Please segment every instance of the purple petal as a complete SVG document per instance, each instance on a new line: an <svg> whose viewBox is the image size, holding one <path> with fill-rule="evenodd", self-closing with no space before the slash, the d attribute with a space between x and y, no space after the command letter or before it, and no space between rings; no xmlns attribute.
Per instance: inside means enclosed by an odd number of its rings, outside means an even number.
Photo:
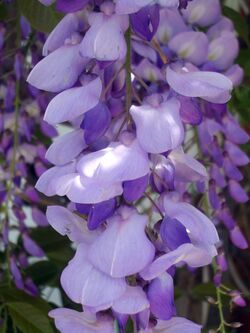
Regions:
<svg viewBox="0 0 250 333"><path fill-rule="evenodd" d="M96 204L92 206L89 212L88 217L88 227L91 231L96 229L104 222L114 214L116 207L116 201L113 197L113 199Z"/></svg>
<svg viewBox="0 0 250 333"><path fill-rule="evenodd" d="M249 136L247 132L243 129L240 126L234 118L230 117L224 117L223 122L227 139L231 141L236 144L244 144L248 142L249 140Z"/></svg>
<svg viewBox="0 0 250 333"><path fill-rule="evenodd" d="M48 222L46 217L44 213L36 207L33 207L32 210L32 218L37 225L43 227L48 226Z"/></svg>
<svg viewBox="0 0 250 333"><path fill-rule="evenodd" d="M62 333L69 333L67 332L80 333L84 332L91 333L113 333L114 327L113 321L109 318L101 318L97 319L94 315L93 318L85 312L78 312L74 310L63 308L58 308L60 309L55 309L49 312L50 317L55 319L55 324L57 329Z"/></svg>
<svg viewBox="0 0 250 333"><path fill-rule="evenodd" d="M187 32L183 32L178 34L172 38L169 42L169 46L170 50L177 54L179 58L189 61L195 65L198 66L202 65L207 59L208 53L209 42L207 37L205 33L196 31L189 31Z"/></svg>
<svg viewBox="0 0 250 333"><path fill-rule="evenodd" d="M126 289L126 284L124 279L114 279L96 269L87 259L88 253L88 248L83 244L79 244L75 257L70 262L61 275L61 283L64 290L70 299L77 303L80 303L85 306L94 307L100 307L109 308L113 301L122 296Z"/></svg>
<svg viewBox="0 0 250 333"><path fill-rule="evenodd" d="M212 178L209 183L209 191L208 193L209 197L209 201L211 205L215 210L219 209L221 204L220 205L220 200L216 190L216 185L214 180Z"/></svg>
<svg viewBox="0 0 250 333"><path fill-rule="evenodd" d="M161 237L163 241L167 246L170 250L174 250L178 248L181 245L185 243L189 243L191 242L185 227L176 219L173 219L169 217L165 217L161 223L160 232Z"/></svg>
<svg viewBox="0 0 250 333"><path fill-rule="evenodd" d="M227 155L227 153L224 153L224 161L223 165L225 173L229 178L237 181L241 181L243 178L243 176L239 169L236 167Z"/></svg>
<svg viewBox="0 0 250 333"><path fill-rule="evenodd" d="M15 284L18 289L22 289L24 288L24 284L23 281L22 276L19 269L16 264L16 258L12 256L10 259L10 270L13 277L14 281Z"/></svg>
<svg viewBox="0 0 250 333"><path fill-rule="evenodd" d="M154 247L147 238L145 232L145 227L148 222L145 215L140 215L133 209L126 207L122 207L120 210L118 215L111 219L106 230L103 233L91 247L89 257L90 261L100 270L114 277L122 277L131 275L137 273L149 264L152 260L155 252Z"/></svg>
<svg viewBox="0 0 250 333"><path fill-rule="evenodd" d="M145 191L148 185L149 180L149 176L147 175L140 178L133 180L124 182L123 185L123 195L124 199L128 202L132 202L141 198L141 197Z"/></svg>
<svg viewBox="0 0 250 333"><path fill-rule="evenodd" d="M229 180L229 191L232 198L237 202L242 203L246 203L249 199L249 198L247 194L240 184L234 180Z"/></svg>
<svg viewBox="0 0 250 333"><path fill-rule="evenodd" d="M154 107L150 105L144 105L139 107L133 106L131 107L130 112L136 125L137 131L137 137L141 146L146 152L153 153L160 153L177 148L183 142L184 136L184 130L179 113L180 104L177 99L173 98L158 106Z"/></svg>
<svg viewBox="0 0 250 333"><path fill-rule="evenodd" d="M83 136L84 132L80 129L68 133L58 137L52 145L51 145L47 151L46 155L46 159L50 162L56 165L62 165L66 164L70 162L80 154L87 146L84 140Z"/></svg>
<svg viewBox="0 0 250 333"><path fill-rule="evenodd" d="M32 256L40 258L45 256L45 254L43 250L42 250L40 246L38 246L36 242L29 237L28 234L24 233L22 236L23 241L23 245L26 251Z"/></svg>
<svg viewBox="0 0 250 333"><path fill-rule="evenodd" d="M94 241L97 235L97 232L89 232L87 227L87 223L81 218L75 214L74 214L67 209L63 207L59 206L50 206L47 208L46 215L49 223L56 231L62 235L67 235L71 241L78 243L90 243Z"/></svg>
<svg viewBox="0 0 250 333"><path fill-rule="evenodd" d="M77 31L79 25L79 21L77 15L73 14L69 14L64 16L64 17L57 25L49 35L43 47L43 55L46 56L60 47L63 46L66 39L71 37L72 34Z"/></svg>
<svg viewBox="0 0 250 333"><path fill-rule="evenodd" d="M102 87L102 83L99 77L84 86L75 88L72 88L62 92L52 99L47 108L45 113L44 120L51 124L55 124L63 122L72 120L80 116L88 111L97 105L99 101L101 95Z"/></svg>
<svg viewBox="0 0 250 333"><path fill-rule="evenodd" d="M133 315L145 310L145 309L149 308L149 302L146 296L146 295L141 287L133 287L127 286L127 288L125 292L119 299L115 300L112 306L112 309L121 314L128 314Z"/></svg>
<svg viewBox="0 0 250 333"><path fill-rule="evenodd" d="M226 186L226 183L224 175L221 173L221 169L215 164L213 164L210 170L210 172L211 178L215 180L217 186L223 188Z"/></svg>
<svg viewBox="0 0 250 333"><path fill-rule="evenodd" d="M109 127L111 120L111 114L107 106L103 103L99 103L99 104L85 114L84 119L80 127L84 129L84 137L87 144L89 145L93 143L103 136Z"/></svg>
<svg viewBox="0 0 250 333"><path fill-rule="evenodd" d="M57 0L56 8L57 10L65 13L74 12L81 10L88 4L89 0Z"/></svg>
<svg viewBox="0 0 250 333"><path fill-rule="evenodd" d="M50 6L51 4L55 2L55 0L38 0L39 2L46 6Z"/></svg>
<svg viewBox="0 0 250 333"><path fill-rule="evenodd" d="M172 318L176 313L174 301L174 285L172 277L168 273L163 273L160 277L155 279L150 283L149 288L147 293L150 304L150 309L153 315L158 319L164 320L168 320Z"/></svg>
<svg viewBox="0 0 250 333"><path fill-rule="evenodd" d="M235 246L236 246L241 249L246 249L248 248L248 244L246 239L242 232L241 231L237 225L233 230L230 231L230 236L231 240Z"/></svg>
<svg viewBox="0 0 250 333"><path fill-rule="evenodd" d="M37 64L33 69L29 75L27 80L29 84L34 86L39 89L52 92L59 92L65 89L72 87L76 82L79 76L83 70L88 60L82 58L79 54L79 45L72 45L68 46L63 46L53 52L46 57Z"/></svg>
<svg viewBox="0 0 250 333"><path fill-rule="evenodd" d="M233 87L231 80L219 73L202 71L188 71L185 66L180 72L174 71L169 65L167 68L167 81L173 90L174 90L181 95L188 97L199 97L211 102L219 103L226 103L230 99L231 95L231 91Z"/></svg>
<svg viewBox="0 0 250 333"><path fill-rule="evenodd" d="M248 164L249 162L249 158L246 153L241 150L238 146L229 141L226 141L224 146L231 160L235 165L239 166L243 166Z"/></svg>
<svg viewBox="0 0 250 333"><path fill-rule="evenodd" d="M210 40L212 40L219 37L223 32L227 31L232 32L234 31L234 27L233 23L230 19L226 17L222 17L218 22L210 27L207 32L207 36L208 36Z"/></svg>
<svg viewBox="0 0 250 333"><path fill-rule="evenodd" d="M171 160L161 155L157 155L159 156L154 156L152 159L153 164L154 164L152 176L152 186L153 184L155 190L160 193L164 192L166 189L169 190L173 190L174 188L175 172L175 168Z"/></svg>

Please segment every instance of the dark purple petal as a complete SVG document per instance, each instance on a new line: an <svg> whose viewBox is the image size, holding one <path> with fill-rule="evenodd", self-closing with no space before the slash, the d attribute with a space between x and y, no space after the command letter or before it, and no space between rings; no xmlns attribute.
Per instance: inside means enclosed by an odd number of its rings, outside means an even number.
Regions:
<svg viewBox="0 0 250 333"><path fill-rule="evenodd" d="M174 286L172 277L168 273L163 273L160 277L153 280L149 286L148 293L147 293L150 304L151 311L156 318L163 320L167 320L171 319L175 314L176 316L176 311L174 303Z"/></svg>
<svg viewBox="0 0 250 333"><path fill-rule="evenodd" d="M89 0L57 0L56 7L57 10L65 13L74 12L81 10L88 4Z"/></svg>
<svg viewBox="0 0 250 333"><path fill-rule="evenodd" d="M161 237L164 242L168 247L169 249L174 250L184 243L190 243L190 239L187 232L185 227L176 219L168 217L165 217L161 223L160 232Z"/></svg>
<svg viewBox="0 0 250 333"><path fill-rule="evenodd" d="M123 196L126 201L131 202L140 199L146 189L148 185L149 177L149 175L147 175L140 178L134 180L128 181L123 183Z"/></svg>
<svg viewBox="0 0 250 333"><path fill-rule="evenodd" d="M107 106L103 103L99 103L99 104L85 114L84 119L80 127L84 129L84 137L87 144L89 145L93 143L105 134L105 133L109 127L111 120L111 114Z"/></svg>
<svg viewBox="0 0 250 333"><path fill-rule="evenodd" d="M245 203L247 202L249 198L247 194L240 184L237 182L233 180L230 180L229 183L229 191L232 198L237 202L241 203Z"/></svg>
<svg viewBox="0 0 250 333"><path fill-rule="evenodd" d="M203 118L202 113L200 109L196 100L182 96L178 96L178 98L181 104L180 111L180 115L183 122L188 124L195 125L199 125L202 121Z"/></svg>
<svg viewBox="0 0 250 333"><path fill-rule="evenodd" d="M89 212L88 219L88 227L91 231L96 229L104 222L114 214L116 207L116 199L114 198L97 204L96 204L92 206Z"/></svg>
<svg viewBox="0 0 250 333"><path fill-rule="evenodd" d="M145 40L149 41L152 39L156 32L159 24L159 6L155 5L153 6L148 6L143 8L139 11L138 12L131 15L131 24L133 29L135 33Z"/></svg>

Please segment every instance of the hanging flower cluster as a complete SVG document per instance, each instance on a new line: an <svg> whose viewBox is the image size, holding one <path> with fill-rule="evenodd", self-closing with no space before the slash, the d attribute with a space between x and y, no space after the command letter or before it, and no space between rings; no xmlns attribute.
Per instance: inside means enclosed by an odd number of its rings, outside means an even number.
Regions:
<svg viewBox="0 0 250 333"><path fill-rule="evenodd" d="M27 224L27 204L31 207L32 220L39 226L43 227L48 225L47 219L41 208L40 194L34 188L36 181L49 166L48 162L45 158L46 144L53 137L57 136L57 132L53 127L42 120L44 112L48 104L48 96L26 83L26 78L31 66L35 66L41 57L41 46L44 38L38 34L32 34L29 24L22 16L19 23L20 36L16 35L16 31L9 23L0 23L0 51L1 55L0 76L0 157L1 161L0 170L0 192L1 218L3 222L1 226L1 242L8 256L7 263L16 287L23 290L32 295L38 295L38 290L29 276L21 274L29 265L29 257L35 257L40 258L45 256L43 251L30 236ZM13 237L20 239L18 247L14 242ZM37 42L33 42L35 38L39 38ZM29 55L31 61L27 61Z"/></svg>
<svg viewBox="0 0 250 333"><path fill-rule="evenodd" d="M248 137L228 112L226 105L230 98L233 85L239 84L243 75L241 68L233 63L238 52L238 43L231 22L222 16L219 0L195 0L191 1L161 0L74 1L58 0L55 5L67 14L46 39L43 50L45 58L36 65L28 77L28 82L37 88L57 94L47 106L44 120L52 126L67 122L70 131L57 138L47 151L46 157L54 166L42 174L35 187L47 196L66 196L70 201L67 207L48 206L47 219L53 228L70 239L76 245L76 254L62 273L61 284L69 298L83 307L83 313L68 309L55 309L50 314L61 332L112 332L115 318L123 332L130 315L140 332L199 333L202 327L177 316L174 301L174 283L175 267L185 264L193 268L210 264L216 255L219 238L213 222L199 209L192 205L193 198L192 185L197 183L200 193L202 185L209 183L209 200L222 222L227 213L223 199L217 199L221 168L229 179L229 191L235 200L246 201L247 197L238 182L243 178L236 165L243 165L249 161L236 145L247 141ZM193 139L193 131L199 134L201 149L209 163L209 173L193 154L187 152L187 142ZM144 208L145 198L152 204L155 213L150 217ZM230 227L232 240L238 239L239 231L235 225ZM54 1L40 1L48 6Z"/></svg>

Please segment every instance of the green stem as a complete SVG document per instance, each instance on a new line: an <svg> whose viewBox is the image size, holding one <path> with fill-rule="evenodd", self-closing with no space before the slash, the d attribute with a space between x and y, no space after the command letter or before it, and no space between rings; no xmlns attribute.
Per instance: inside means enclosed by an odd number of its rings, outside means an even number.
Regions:
<svg viewBox="0 0 250 333"><path fill-rule="evenodd" d="M220 287L216 287L217 303L219 311L220 321L219 332L224 333L226 333L225 322L223 310L221 294Z"/></svg>
<svg viewBox="0 0 250 333"><path fill-rule="evenodd" d="M132 86L131 67L131 29L130 26L126 32L125 37L127 45L127 52L125 65L126 71L126 100L125 105L127 117L129 120L129 112L132 102Z"/></svg>

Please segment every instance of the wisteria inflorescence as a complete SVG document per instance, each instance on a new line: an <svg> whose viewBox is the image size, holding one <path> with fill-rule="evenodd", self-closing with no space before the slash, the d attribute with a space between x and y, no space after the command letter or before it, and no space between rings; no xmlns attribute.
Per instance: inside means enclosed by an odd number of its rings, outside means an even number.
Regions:
<svg viewBox="0 0 250 333"><path fill-rule="evenodd" d="M248 142L248 135L240 126L228 109L227 103L230 99L233 87L239 85L243 77L243 70L234 63L240 48L232 22L222 15L219 0L196 0L190 1L164 0L118 0L114 1L56 0L56 9L67 13L48 37L43 47L44 59L37 63L29 75L28 83L36 88L56 94L46 108L44 120L53 127L65 122L69 131L56 139L48 149L45 157L53 166L40 176L35 188L48 197L59 196L69 198L67 206L48 206L46 215L51 226L62 235L67 235L76 248L76 254L61 274L61 285L71 300L82 305L83 312L62 308L51 311L50 316L55 319L56 326L62 333L95 332L110 333L114 331L114 322L118 323L120 331L124 332L129 316L133 320L136 331L148 333L200 333L201 326L177 315L174 300L174 280L177 268L185 264L192 270L214 262L217 291L220 298L221 275L227 266L215 225L223 223L228 230L233 244L244 249L247 244L229 209L230 200L242 203L249 199L240 183L243 177L239 167L248 164L248 158L238 145ZM239 306L245 302L235 290L231 297ZM41 1L46 6L55 1ZM223 315L220 311L222 321L220 329L224 327Z"/></svg>
<svg viewBox="0 0 250 333"><path fill-rule="evenodd" d="M27 224L27 205L31 210L32 220L37 226L44 227L48 225L46 217L41 206L41 197L34 187L37 180L50 165L45 158L46 146L47 142L51 143L51 139L57 135L55 128L43 121L43 116L48 103L48 96L30 85L25 81L30 70L42 57L42 45L44 41L44 36L32 32L29 24L24 17L20 17L18 24L18 33L11 23L0 23L0 52L1 56L0 73L0 157L1 161L0 172L0 193L1 215L2 222L1 227L1 243L5 249L7 254L8 271L9 279L12 277L17 288L23 290L32 295L39 295L38 289L30 277L25 272L29 264L29 257L41 258L45 256L44 252L30 236L30 228ZM13 242L13 235L20 240L18 248Z"/></svg>

